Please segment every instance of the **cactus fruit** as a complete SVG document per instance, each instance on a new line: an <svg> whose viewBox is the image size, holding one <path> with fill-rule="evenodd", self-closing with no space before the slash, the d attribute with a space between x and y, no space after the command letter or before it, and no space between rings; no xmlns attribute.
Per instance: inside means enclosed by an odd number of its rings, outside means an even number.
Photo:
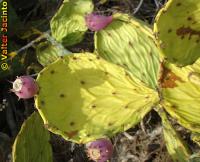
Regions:
<svg viewBox="0 0 200 162"><path fill-rule="evenodd" d="M190 156L190 151L186 144L181 138L180 136L173 127L170 123L164 110L162 108L158 110L158 112L162 120L163 131L164 139L166 143L166 145L168 152L171 156L174 161L179 162L188 162L188 160Z"/></svg>
<svg viewBox="0 0 200 162"><path fill-rule="evenodd" d="M61 43L65 46L70 46L80 42L83 38L84 34L87 30L87 28L84 17L87 14L91 13L93 10L93 5L92 0L64 0L63 3L57 12L52 19L50 23L50 24L52 35L57 41Z"/></svg>
<svg viewBox="0 0 200 162"><path fill-rule="evenodd" d="M187 67L180 68L172 64L166 64L164 70L162 82L162 93L163 99L162 103L168 113L180 123L180 124L194 132L200 132L200 85L193 81L192 82L190 77L192 73L193 74L200 73L200 68L199 64L200 60L198 60L195 64L186 66Z"/></svg>
<svg viewBox="0 0 200 162"><path fill-rule="evenodd" d="M160 67L160 63L161 59L159 58L160 52L158 48L155 43L156 40L154 38L153 33L149 27L143 22L124 14L113 14L113 20L106 28L96 32L95 35L95 51L101 56L105 59L119 65L123 67L130 72L136 77L142 81L148 86L154 89L158 88L158 82Z"/></svg>
<svg viewBox="0 0 200 162"><path fill-rule="evenodd" d="M105 16L93 14L87 14L85 18L87 27L91 30L94 31L98 31L104 28L111 23L113 19L112 16Z"/></svg>
<svg viewBox="0 0 200 162"><path fill-rule="evenodd" d="M200 22L199 18L200 12L200 0L169 0L165 5L159 12L155 20L154 27L154 32L157 37L159 44L163 51L165 55L170 62L178 64L179 66L183 66L191 64L195 62L200 56Z"/></svg>
<svg viewBox="0 0 200 162"><path fill-rule="evenodd" d="M84 53L82 54L74 54L65 56L62 58L44 68L39 74L37 80L40 90L35 99L35 105L43 119L46 126L52 132L60 135L67 140L68 140L78 143L85 143L108 136L112 136L118 132L124 131L131 127L136 125L152 108L153 105L159 101L157 92L147 87L139 80L132 76L122 68L106 61L100 57L90 53Z"/></svg>
<svg viewBox="0 0 200 162"><path fill-rule="evenodd" d="M21 77L17 77L17 78L13 83L13 89L10 90L15 93L19 98L26 99L32 98L38 91L38 86L34 79L32 77L28 76L19 76Z"/></svg>
<svg viewBox="0 0 200 162"><path fill-rule="evenodd" d="M13 162L53 162L52 151L49 141L50 140L50 136L49 132L45 129L41 118L38 113L34 112L23 124L20 131L15 140L13 146L12 154L13 160Z"/></svg>
<svg viewBox="0 0 200 162"><path fill-rule="evenodd" d="M41 43L37 46L36 51L38 61L41 65L46 66L51 63L58 59L60 57L71 53L71 52L65 49L62 45L57 43L58 44L53 44L50 42L43 42Z"/></svg>
<svg viewBox="0 0 200 162"><path fill-rule="evenodd" d="M96 162L105 162L109 159L111 158L113 152L113 148L112 144L110 140L103 138L105 139L99 139L95 141L89 142L91 143L86 144L88 156L90 157L90 159L94 160Z"/></svg>

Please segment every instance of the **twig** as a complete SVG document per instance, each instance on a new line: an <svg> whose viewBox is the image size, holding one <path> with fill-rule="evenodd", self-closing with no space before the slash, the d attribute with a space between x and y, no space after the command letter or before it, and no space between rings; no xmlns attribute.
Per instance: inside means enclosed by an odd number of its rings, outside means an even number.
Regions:
<svg viewBox="0 0 200 162"><path fill-rule="evenodd" d="M16 52L17 54L23 51L24 50L25 50L30 47L34 45L32 44L34 44L38 42L44 38L47 38L50 32L50 30L49 30L45 32L40 36L34 40L29 43L18 50Z"/></svg>
<svg viewBox="0 0 200 162"><path fill-rule="evenodd" d="M34 73L36 74L32 74L29 76L33 77L37 76L39 73Z"/></svg>
<svg viewBox="0 0 200 162"><path fill-rule="evenodd" d="M123 135L129 139L130 140L134 140L134 137L129 134L130 133L124 132L123 131Z"/></svg>
<svg viewBox="0 0 200 162"><path fill-rule="evenodd" d="M141 120L140 125L141 128L144 133L146 134L145 125L143 120Z"/></svg>
<svg viewBox="0 0 200 162"><path fill-rule="evenodd" d="M156 0L154 0L157 10L158 10L158 9L160 5L158 1Z"/></svg>
<svg viewBox="0 0 200 162"><path fill-rule="evenodd" d="M26 22L31 15L31 14L35 12L39 9L40 5L38 2L35 7L33 7L35 8L30 11L29 12L26 16L23 22L23 24Z"/></svg>
<svg viewBox="0 0 200 162"><path fill-rule="evenodd" d="M133 13L134 14L136 14L138 12L142 5L144 0L140 0L139 4L138 5L135 9Z"/></svg>

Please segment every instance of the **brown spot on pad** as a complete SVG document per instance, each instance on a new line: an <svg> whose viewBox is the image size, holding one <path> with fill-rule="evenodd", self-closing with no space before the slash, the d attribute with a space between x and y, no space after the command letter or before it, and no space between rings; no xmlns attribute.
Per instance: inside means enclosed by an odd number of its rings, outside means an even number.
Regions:
<svg viewBox="0 0 200 162"><path fill-rule="evenodd" d="M111 33L107 32L108 36L112 37Z"/></svg>
<svg viewBox="0 0 200 162"><path fill-rule="evenodd" d="M64 94L60 94L60 97L63 98L66 96Z"/></svg>
<svg viewBox="0 0 200 162"><path fill-rule="evenodd" d="M123 66L126 67L127 67L127 64L123 63Z"/></svg>
<svg viewBox="0 0 200 162"><path fill-rule="evenodd" d="M108 126L112 126L113 124L114 123L110 122L109 121Z"/></svg>
<svg viewBox="0 0 200 162"><path fill-rule="evenodd" d="M73 60L77 60L77 57L72 57Z"/></svg>
<svg viewBox="0 0 200 162"><path fill-rule="evenodd" d="M172 31L172 29L168 29L168 33L171 33Z"/></svg>
<svg viewBox="0 0 200 162"><path fill-rule="evenodd" d="M83 86L85 83L84 81L80 81L80 82Z"/></svg>
<svg viewBox="0 0 200 162"><path fill-rule="evenodd" d="M116 92L112 92L112 95L116 95L117 93Z"/></svg>
<svg viewBox="0 0 200 162"><path fill-rule="evenodd" d="M200 37L200 31L195 30L190 27L180 27L180 28L176 30L176 33L177 35L182 37L186 35L189 35L189 37L193 37L191 36L195 35L199 37Z"/></svg>
<svg viewBox="0 0 200 162"><path fill-rule="evenodd" d="M53 74L56 72L53 70L51 70L50 73Z"/></svg>
<svg viewBox="0 0 200 162"><path fill-rule="evenodd" d="M105 71L105 75L108 75L110 73L106 72Z"/></svg>
<svg viewBox="0 0 200 162"><path fill-rule="evenodd" d="M188 17L187 20L190 21L192 20L192 17Z"/></svg>
<svg viewBox="0 0 200 162"><path fill-rule="evenodd" d="M126 105L125 108L126 109L130 106Z"/></svg>
<svg viewBox="0 0 200 162"><path fill-rule="evenodd" d="M125 76L129 76L130 75L126 72L125 71Z"/></svg>
<svg viewBox="0 0 200 162"><path fill-rule="evenodd" d="M173 88L177 87L176 81L178 81L183 82L181 78L179 77L174 73L170 70L166 68L164 68L163 71L163 73L160 79L162 89L163 88Z"/></svg>
<svg viewBox="0 0 200 162"><path fill-rule="evenodd" d="M98 56L95 58L99 60L100 58L100 56Z"/></svg>
<svg viewBox="0 0 200 162"><path fill-rule="evenodd" d="M133 48L133 43L129 41L129 46Z"/></svg>
<svg viewBox="0 0 200 162"><path fill-rule="evenodd" d="M74 126L76 124L74 122L70 122L70 126Z"/></svg>
<svg viewBox="0 0 200 162"><path fill-rule="evenodd" d="M45 105L45 103L42 99L40 103L42 104L40 105Z"/></svg>
<svg viewBox="0 0 200 162"><path fill-rule="evenodd" d="M178 6L178 7L182 5L181 4L180 2L175 5Z"/></svg>
<svg viewBox="0 0 200 162"><path fill-rule="evenodd" d="M78 131L76 129L75 131L67 132L64 133L68 136L68 138L72 138L78 134Z"/></svg>
<svg viewBox="0 0 200 162"><path fill-rule="evenodd" d="M170 106L175 109L177 109L179 107L175 105Z"/></svg>

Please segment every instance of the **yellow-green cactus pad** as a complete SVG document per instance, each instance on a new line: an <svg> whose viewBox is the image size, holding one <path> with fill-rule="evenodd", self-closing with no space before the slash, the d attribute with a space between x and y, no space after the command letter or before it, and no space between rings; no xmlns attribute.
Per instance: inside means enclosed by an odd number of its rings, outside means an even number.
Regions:
<svg viewBox="0 0 200 162"><path fill-rule="evenodd" d="M181 138L180 136L173 127L169 121L165 112L161 109L159 113L160 117L161 116L163 128L164 139L165 139L167 149L173 160L173 161L178 162L188 162L188 160L190 156L190 152L185 143Z"/></svg>
<svg viewBox="0 0 200 162"><path fill-rule="evenodd" d="M200 76L199 78L200 71L200 60L198 60L195 64L186 66L186 67L181 68L174 66L176 65L170 64L166 65L164 71L163 76L164 76L161 80L162 82L163 104L168 113L173 117L181 124L185 127L195 132L200 132Z"/></svg>
<svg viewBox="0 0 200 162"><path fill-rule="evenodd" d="M151 30L144 22L138 20L127 15L121 14L114 14L112 23L108 25L105 29L96 32L95 37L95 48L99 55L109 61L122 66L129 71L136 77L142 81L148 86L152 88L156 89L158 85L157 82L159 75L160 64L159 51L158 47L155 44L155 40Z"/></svg>
<svg viewBox="0 0 200 162"><path fill-rule="evenodd" d="M74 44L79 43L83 38L84 34L87 30L87 29L84 18L85 14L90 13L93 11L93 5L92 0L64 0L63 3L57 12L52 19L50 23L52 35L57 41L62 43L66 46L70 46Z"/></svg>
<svg viewBox="0 0 200 162"><path fill-rule="evenodd" d="M37 81L40 87L39 94L36 96L35 103L38 110L43 119L46 126L52 132L60 135L66 139L78 143L84 143L107 136L111 136L120 131L124 131L138 123L159 99L157 93L153 90L148 88L140 81L131 76L121 67L106 61L100 57L90 53L85 53L83 54L76 54L65 56L59 60L48 66L43 70L39 74Z"/></svg>
<svg viewBox="0 0 200 162"><path fill-rule="evenodd" d="M35 112L24 122L19 133L16 138L13 147L12 156L13 154L13 162L53 162L51 145L50 145L49 141L50 139L50 135L48 131L44 128L43 122L41 118L38 113Z"/></svg>
<svg viewBox="0 0 200 162"><path fill-rule="evenodd" d="M58 59L61 55L62 56L72 53L71 52L67 50L60 44L53 44L50 42L43 42L39 44L36 48L36 53L38 61L41 65L46 66L51 63Z"/></svg>
<svg viewBox="0 0 200 162"><path fill-rule="evenodd" d="M168 60L181 66L189 65L199 58L200 54L200 0L169 0L163 8L159 12L155 20L154 27L154 31L157 36L160 45L164 53Z"/></svg>

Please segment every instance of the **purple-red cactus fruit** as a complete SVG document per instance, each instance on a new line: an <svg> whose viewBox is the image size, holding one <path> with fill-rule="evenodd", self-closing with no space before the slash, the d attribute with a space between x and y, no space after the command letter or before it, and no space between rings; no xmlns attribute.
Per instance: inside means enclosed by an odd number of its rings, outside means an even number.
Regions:
<svg viewBox="0 0 200 162"><path fill-rule="evenodd" d="M91 30L94 31L98 31L104 28L112 22L113 18L112 16L107 16L92 14L88 14L85 18L87 27Z"/></svg>
<svg viewBox="0 0 200 162"><path fill-rule="evenodd" d="M86 145L87 149L88 157L89 155L90 159L94 160L96 162L105 162L109 159L111 158L113 151L113 146L110 140L106 139L98 139L98 140L91 142Z"/></svg>
<svg viewBox="0 0 200 162"><path fill-rule="evenodd" d="M33 78L29 76L20 76L22 77L17 77L17 78L13 83L13 89L11 91L13 92L20 98L26 99L31 98L38 92L38 88L37 84Z"/></svg>

